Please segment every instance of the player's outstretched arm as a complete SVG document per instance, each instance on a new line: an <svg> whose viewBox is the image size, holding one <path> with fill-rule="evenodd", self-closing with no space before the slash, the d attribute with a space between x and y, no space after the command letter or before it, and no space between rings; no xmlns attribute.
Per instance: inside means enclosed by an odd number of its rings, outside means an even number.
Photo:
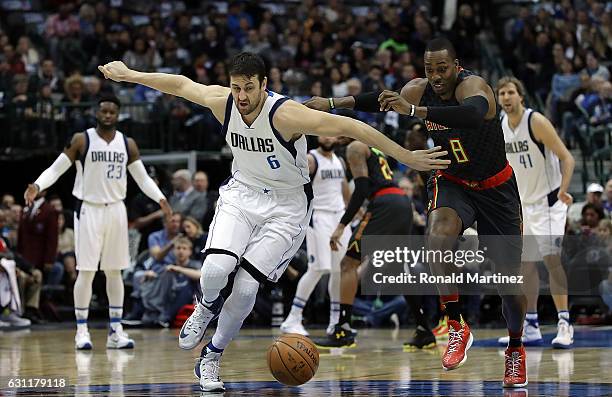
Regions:
<svg viewBox="0 0 612 397"><path fill-rule="evenodd" d="M294 139L301 134L336 137L343 136L352 138L362 142L369 146L375 147L399 161L417 170L446 169L451 161L440 158L447 155L447 151L442 151L437 147L428 150L412 151L406 150L380 132L365 123L346 117L325 113L311 109L294 101L288 101L277 110L274 116L273 123L275 127L286 140Z"/></svg>
<svg viewBox="0 0 612 397"><path fill-rule="evenodd" d="M141 72L130 69L122 61L113 61L97 68L103 73L105 78L118 82L127 82L139 84L158 90L165 93L181 97L193 102L209 108L217 115L216 108L221 105L220 111L222 116L224 109L225 101L230 93L230 88L217 85L211 85L209 86L197 83L184 76L164 73L149 73ZM224 101L218 101L222 97Z"/></svg>
<svg viewBox="0 0 612 397"><path fill-rule="evenodd" d="M136 143L132 138L128 138L128 146L130 161L127 168L130 173L143 193L159 204L166 218L169 219L172 214L172 210L165 196L154 181L148 174L140 157L139 151Z"/></svg>
<svg viewBox="0 0 612 397"><path fill-rule="evenodd" d="M24 194L24 198L26 205L30 206L36 198L39 192L45 190L54 184L60 176L64 174L83 151L85 143L85 138L84 133L76 133L71 140L66 146L64 150L57 158L52 165L48 168L38 177L34 183L29 184Z"/></svg>

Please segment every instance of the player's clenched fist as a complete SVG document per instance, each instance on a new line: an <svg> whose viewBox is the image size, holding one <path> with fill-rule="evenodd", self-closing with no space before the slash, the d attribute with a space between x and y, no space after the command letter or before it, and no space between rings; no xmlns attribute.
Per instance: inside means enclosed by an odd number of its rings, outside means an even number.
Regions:
<svg viewBox="0 0 612 397"><path fill-rule="evenodd" d="M122 61L113 61L102 66L98 66L98 69L103 73L105 78L113 80L113 81L120 82L125 80L130 70Z"/></svg>

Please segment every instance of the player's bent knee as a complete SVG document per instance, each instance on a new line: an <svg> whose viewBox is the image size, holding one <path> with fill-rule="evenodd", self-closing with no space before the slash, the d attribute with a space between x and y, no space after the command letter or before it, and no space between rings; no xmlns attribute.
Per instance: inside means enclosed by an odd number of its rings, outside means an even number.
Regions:
<svg viewBox="0 0 612 397"><path fill-rule="evenodd" d="M236 258L227 254L218 254L216 253L207 255L202 266L202 280L207 283L217 283L227 279L228 275L233 271L236 266L237 262Z"/></svg>

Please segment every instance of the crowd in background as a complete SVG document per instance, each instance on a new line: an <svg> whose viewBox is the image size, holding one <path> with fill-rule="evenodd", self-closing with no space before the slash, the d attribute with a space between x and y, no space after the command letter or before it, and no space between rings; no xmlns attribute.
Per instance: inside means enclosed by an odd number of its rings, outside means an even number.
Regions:
<svg viewBox="0 0 612 397"><path fill-rule="evenodd" d="M57 141L48 133L59 121L66 136L96 124L92 104L103 92L112 91L126 103L139 103L145 106L123 107L121 120L162 125L169 130L179 149L221 149L224 144L218 124L207 109L139 85L119 85L101 79L96 66L119 59L133 69L183 74L200 83L228 85L226 59L240 51L260 53L268 65L268 88L301 101L312 96L342 96L383 89L397 90L416 77L424 77L422 58L426 41L441 33L454 40L462 66L482 72L479 36L488 28L480 3L458 1L457 14L448 19L435 2L412 0L382 2L375 6L338 0L326 2L307 1L274 5L247 0L212 4L193 1L129 2L115 8L104 1L78 1L40 10L41 22L36 29L5 17L0 18L0 110L0 147L44 147ZM502 51L503 63L524 81L535 102L540 101L566 143L587 150L602 137L585 134L584 126L605 126L612 121L610 72L606 64L612 48L612 7L601 1L564 0L523 7L505 24ZM132 288L132 310L127 321L168 325L179 308L197 289L196 269L201 265L201 252L218 194L209 190L207 173L178 170L171 177L170 203L177 214L164 224L158 206L140 193L129 203L130 239L135 266L125 279ZM19 199L4 195L0 215L3 245L16 257L25 316L35 322L54 316L54 306L39 307L53 301L70 301L72 285L76 276L71 211L63 208L60 198L51 196L24 212ZM590 184L585 202L577 203L569 212L568 235L582 236L611 234L612 179L606 185ZM423 124L404 115L349 112L352 116L374 125L411 150L429 145ZM397 182L414 201L415 232L423 233L426 220L425 174L396 165ZM612 308L612 270L610 281L601 285ZM299 262L286 276L294 281L300 274ZM160 169L148 168L149 174L159 182ZM159 296L171 296L175 305L166 305Z"/></svg>

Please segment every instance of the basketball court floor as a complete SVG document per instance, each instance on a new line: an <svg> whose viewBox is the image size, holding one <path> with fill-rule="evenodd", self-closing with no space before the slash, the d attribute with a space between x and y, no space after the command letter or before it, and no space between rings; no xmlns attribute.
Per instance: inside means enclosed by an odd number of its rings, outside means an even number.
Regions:
<svg viewBox="0 0 612 397"><path fill-rule="evenodd" d="M442 343L437 348L415 352L402 352L402 342L409 337L409 330L370 329L360 330L357 348L321 353L319 370L311 381L299 387L286 387L276 382L269 373L266 362L267 348L279 333L277 329L244 329L223 355L221 374L228 390L224 393L202 395L249 396L502 396L612 396L612 327L576 327L576 348L566 351L553 350L548 344L540 348L529 348L527 359L529 385L526 389L504 390L501 386L503 371L503 349L497 347L495 339L505 331L473 329L476 340L469 352L467 364L455 371L445 372L441 367ZM91 326L94 350L89 352L75 352L73 344L73 329L18 331L0 333L0 396L26 395L127 396L186 396L201 395L193 369L199 350L183 351L177 345L177 330L129 330L136 343L134 351L106 350L106 332L101 324L97 330ZM64 377L69 385L62 389L7 388L8 379L19 378ZM544 327L546 342L552 339L555 328Z"/></svg>

